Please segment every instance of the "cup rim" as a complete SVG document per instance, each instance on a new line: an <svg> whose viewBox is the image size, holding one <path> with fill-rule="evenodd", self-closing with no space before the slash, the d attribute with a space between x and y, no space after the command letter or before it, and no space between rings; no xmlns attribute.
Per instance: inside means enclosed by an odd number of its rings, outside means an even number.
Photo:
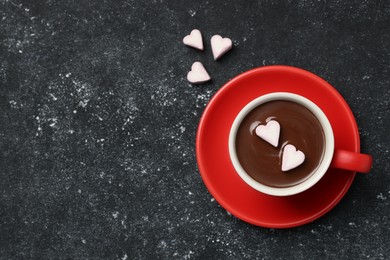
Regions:
<svg viewBox="0 0 390 260"><path fill-rule="evenodd" d="M228 146L230 159L234 168L240 177L251 187L258 191L269 195L278 196L289 196L303 192L315 185L324 175L328 169L332 160L334 151L334 137L331 125L325 113L312 101L300 95L288 92L276 92L260 96L247 104L237 115L230 129ZM292 101L304 106L312 112L319 121L323 129L325 138L325 151L321 163L314 174L309 178L301 183L290 187L273 187L262 184L253 179L250 175L245 172L238 159L235 147L235 141L237 132L240 125L245 116L256 107L260 105L275 100L283 100Z"/></svg>

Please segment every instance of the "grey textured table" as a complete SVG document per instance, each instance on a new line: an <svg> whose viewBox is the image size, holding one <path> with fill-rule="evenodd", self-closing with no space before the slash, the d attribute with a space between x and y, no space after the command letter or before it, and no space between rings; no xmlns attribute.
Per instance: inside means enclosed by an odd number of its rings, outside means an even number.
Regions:
<svg viewBox="0 0 390 260"><path fill-rule="evenodd" d="M231 1L144 1L37 1L0 0L0 259L157 259L320 259L390 259L390 253L390 165L389 161L390 139L389 130L390 70L390 1ZM195 135L200 116L211 97L227 80L249 69L269 64L284 64L300 67L315 73L331 83L345 98L355 114L361 136L362 151L374 155L374 167L369 175L358 175L348 193L332 211L314 222L297 228L280 230L255 227L235 218L218 205L206 189L198 171L195 155ZM234 49L217 62L212 59L209 40L214 33L233 38ZM203 62L213 78L212 82L197 86L187 83L186 75L192 63L197 60ZM205 37L206 51L201 52L185 47L180 40L194 28L200 29Z"/></svg>

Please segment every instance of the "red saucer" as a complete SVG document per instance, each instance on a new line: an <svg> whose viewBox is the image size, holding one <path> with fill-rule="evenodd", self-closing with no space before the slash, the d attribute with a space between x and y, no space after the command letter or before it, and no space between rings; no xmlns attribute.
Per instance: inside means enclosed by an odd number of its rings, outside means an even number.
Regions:
<svg viewBox="0 0 390 260"><path fill-rule="evenodd" d="M274 92L289 92L301 95L309 99L318 105L327 116L332 126L335 138L335 148L343 149L360 153L360 143L358 129L353 115L348 105L338 92L324 80L317 76L304 70L287 66L268 66L251 70L236 77L223 86L214 96L205 109L198 128L196 144L196 153L199 169L204 182L213 197L228 211L242 220L255 225L272 228L287 228L302 225L315 220L325 214L337 204L348 190L355 176L355 172L337 169L329 169L323 178L315 185L303 193L287 197L275 197L258 192L246 184L235 171L229 157L228 146L228 139L230 128L239 111L250 101L262 95Z"/></svg>

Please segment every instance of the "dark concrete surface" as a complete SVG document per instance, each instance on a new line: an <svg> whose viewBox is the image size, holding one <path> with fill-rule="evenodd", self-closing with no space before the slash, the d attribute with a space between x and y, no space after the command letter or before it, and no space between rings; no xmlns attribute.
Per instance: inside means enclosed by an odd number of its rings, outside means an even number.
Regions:
<svg viewBox="0 0 390 260"><path fill-rule="evenodd" d="M107 1L0 0L0 259L372 259L390 259L390 253L390 134L389 102L390 98L390 1L384 1L225 1ZM195 135L200 116L211 97L224 83L236 75L252 68L272 64L284 64L300 67L313 72L330 82L345 98L355 114L361 136L362 151L374 155L374 167L369 175L358 175L348 193L332 211L314 222L297 228L281 230L267 229L249 225L227 213L208 193L199 174L195 156ZM213 61L209 41L215 33L233 39L234 49L217 62ZM195 86L187 82L186 75L192 63L197 60L202 61L213 79L211 83ZM200 29L205 39L205 53L184 46L180 41L194 28Z"/></svg>

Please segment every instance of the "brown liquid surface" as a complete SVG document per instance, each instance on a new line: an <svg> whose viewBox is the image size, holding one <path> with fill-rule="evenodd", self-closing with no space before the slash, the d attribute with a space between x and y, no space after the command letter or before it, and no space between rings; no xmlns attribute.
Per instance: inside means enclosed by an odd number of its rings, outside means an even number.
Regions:
<svg viewBox="0 0 390 260"><path fill-rule="evenodd" d="M296 185L304 181L312 175L316 170L321 162L323 157L325 144L324 133L320 123L313 113L303 106L294 102L288 101L270 101L259 106L252 110L243 120L238 130L236 138L236 147L238 159L245 170L253 179L265 185L275 187L288 187ZM281 171L282 153L282 148L288 144L292 144L305 154L305 161L301 165L294 169L285 172ZM281 128L278 148L273 146L259 137L255 133L255 128L260 124L264 125L271 120L276 120L280 125Z"/></svg>

